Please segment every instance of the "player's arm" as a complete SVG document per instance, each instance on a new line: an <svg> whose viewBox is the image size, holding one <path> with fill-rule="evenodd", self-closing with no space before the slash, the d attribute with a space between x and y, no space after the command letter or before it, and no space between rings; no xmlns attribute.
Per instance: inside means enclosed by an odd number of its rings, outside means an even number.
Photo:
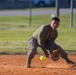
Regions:
<svg viewBox="0 0 76 75"><path fill-rule="evenodd" d="M54 44L56 39L58 35L57 30L54 37L50 39L51 44L52 44L52 49L51 52L54 48L54 45L53 44Z"/></svg>
<svg viewBox="0 0 76 75"><path fill-rule="evenodd" d="M49 55L45 47L43 40L44 37L46 32L44 26L38 33L38 40L37 38L39 46L41 46L41 47L44 52L47 58L48 56L49 58Z"/></svg>

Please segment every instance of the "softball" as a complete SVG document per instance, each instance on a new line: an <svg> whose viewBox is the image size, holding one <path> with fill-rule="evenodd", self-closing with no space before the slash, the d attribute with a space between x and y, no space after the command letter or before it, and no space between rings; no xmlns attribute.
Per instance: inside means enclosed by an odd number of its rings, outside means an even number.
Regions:
<svg viewBox="0 0 76 75"><path fill-rule="evenodd" d="M45 56L41 56L40 59L41 60L45 60L47 58Z"/></svg>

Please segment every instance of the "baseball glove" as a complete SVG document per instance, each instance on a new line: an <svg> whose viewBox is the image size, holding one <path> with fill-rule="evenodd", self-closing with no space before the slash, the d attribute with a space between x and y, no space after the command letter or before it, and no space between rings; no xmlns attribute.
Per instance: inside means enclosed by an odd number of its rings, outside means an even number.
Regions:
<svg viewBox="0 0 76 75"><path fill-rule="evenodd" d="M53 50L53 51L51 55L51 59L54 61L58 61L60 58L60 54L58 49L57 49Z"/></svg>

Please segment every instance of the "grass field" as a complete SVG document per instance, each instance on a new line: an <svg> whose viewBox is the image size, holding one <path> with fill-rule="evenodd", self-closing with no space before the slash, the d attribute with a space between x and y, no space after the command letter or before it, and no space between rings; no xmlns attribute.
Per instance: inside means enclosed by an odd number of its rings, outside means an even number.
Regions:
<svg viewBox="0 0 76 75"><path fill-rule="evenodd" d="M37 28L44 24L46 24L50 23L51 19L50 15L39 15L41 16L37 15L39 16L32 16L31 25L30 27L29 24L29 17L25 16L14 16L4 17L0 17L0 54L13 54L13 53L17 54L21 53L19 54L26 54L27 50L27 43L28 39ZM70 28L70 15L68 14L64 15L60 15L61 22L60 23L60 27L58 29L59 36L58 37L56 40L56 44L57 42L63 49L68 50L72 50L76 51L76 24L75 26L76 22L76 14L74 14L73 21L73 26L74 27ZM43 51L40 49L37 51L40 53Z"/></svg>

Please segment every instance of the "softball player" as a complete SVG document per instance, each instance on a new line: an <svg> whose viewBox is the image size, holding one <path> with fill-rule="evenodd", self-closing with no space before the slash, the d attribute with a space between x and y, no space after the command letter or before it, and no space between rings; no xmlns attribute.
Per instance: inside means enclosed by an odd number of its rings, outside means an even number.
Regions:
<svg viewBox="0 0 76 75"><path fill-rule="evenodd" d="M70 60L69 59L67 56L66 52L58 45L55 43L55 41L58 35L57 28L59 27L60 19L57 17L53 17L51 23L46 25L43 25L35 31L29 39L28 41L28 45L29 51L28 49L27 57L26 66L27 68L31 66L31 62L37 52L37 47L41 47L46 57L49 58L49 54L47 50L49 50L50 54L51 56L52 54L52 59L54 60L56 61L57 60L59 59L57 59L59 56L56 58L56 60L55 60L55 55L53 52L54 50L58 50L59 53L62 58L68 63L75 64L75 63Z"/></svg>

